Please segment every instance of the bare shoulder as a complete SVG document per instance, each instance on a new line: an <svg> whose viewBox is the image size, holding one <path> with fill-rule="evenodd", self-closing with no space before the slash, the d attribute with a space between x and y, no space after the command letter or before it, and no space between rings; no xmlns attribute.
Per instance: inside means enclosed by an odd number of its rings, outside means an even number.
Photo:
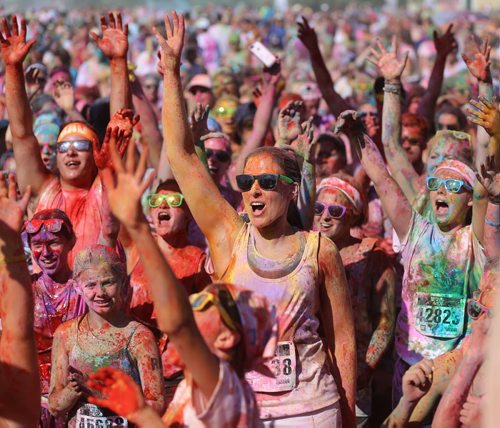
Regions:
<svg viewBox="0 0 500 428"><path fill-rule="evenodd" d="M340 262L340 254L338 249L334 242L330 239L320 234L319 241L319 251L318 260L320 264L326 262L330 263L334 260Z"/></svg>
<svg viewBox="0 0 500 428"><path fill-rule="evenodd" d="M72 319L61 324L56 330L54 334L54 340L60 341L64 346L67 350L71 346L76 338L76 330L80 322L84 315L83 316Z"/></svg>

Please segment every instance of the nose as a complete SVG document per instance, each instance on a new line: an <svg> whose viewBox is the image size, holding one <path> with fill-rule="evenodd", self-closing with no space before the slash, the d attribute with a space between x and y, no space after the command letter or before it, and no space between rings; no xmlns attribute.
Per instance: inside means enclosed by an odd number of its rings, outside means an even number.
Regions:
<svg viewBox="0 0 500 428"><path fill-rule="evenodd" d="M257 180L255 180L250 191L251 195L255 197L262 195L262 190L259 185Z"/></svg>
<svg viewBox="0 0 500 428"><path fill-rule="evenodd" d="M52 254L52 250L51 252L49 245L43 245L41 253L41 256L42 258L53 255Z"/></svg>
<svg viewBox="0 0 500 428"><path fill-rule="evenodd" d="M78 153L75 149L73 145L72 144L67 152L67 155L73 157L77 156Z"/></svg>

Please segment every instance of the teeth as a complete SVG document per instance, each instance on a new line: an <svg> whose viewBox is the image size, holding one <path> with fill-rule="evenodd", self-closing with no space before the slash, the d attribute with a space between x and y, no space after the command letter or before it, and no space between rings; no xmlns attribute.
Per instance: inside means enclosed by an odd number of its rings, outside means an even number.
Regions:
<svg viewBox="0 0 500 428"><path fill-rule="evenodd" d="M161 221L166 220L166 221L170 220L171 217L170 216L168 213L161 213L158 215L158 219Z"/></svg>
<svg viewBox="0 0 500 428"><path fill-rule="evenodd" d="M258 210L263 210L265 206L265 204L260 202L254 202L250 204L252 209L254 212Z"/></svg>
<svg viewBox="0 0 500 428"><path fill-rule="evenodd" d="M325 228L328 228L329 227L333 225L330 223L321 223L321 226Z"/></svg>

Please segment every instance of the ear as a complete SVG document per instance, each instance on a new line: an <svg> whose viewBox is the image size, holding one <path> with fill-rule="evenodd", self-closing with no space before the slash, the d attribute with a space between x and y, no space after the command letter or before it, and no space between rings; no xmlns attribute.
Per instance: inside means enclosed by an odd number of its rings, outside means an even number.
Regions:
<svg viewBox="0 0 500 428"><path fill-rule="evenodd" d="M293 185L293 189L291 193L291 199L292 201L296 201L298 200L299 192L299 183L294 182Z"/></svg>
<svg viewBox="0 0 500 428"><path fill-rule="evenodd" d="M468 207L472 207L473 205L473 199L474 199L472 195L471 196L468 201L467 204Z"/></svg>
<svg viewBox="0 0 500 428"><path fill-rule="evenodd" d="M222 351L226 352L234 348L241 340L241 336L239 332L235 332L225 327L221 331L215 340L213 344L214 347Z"/></svg>

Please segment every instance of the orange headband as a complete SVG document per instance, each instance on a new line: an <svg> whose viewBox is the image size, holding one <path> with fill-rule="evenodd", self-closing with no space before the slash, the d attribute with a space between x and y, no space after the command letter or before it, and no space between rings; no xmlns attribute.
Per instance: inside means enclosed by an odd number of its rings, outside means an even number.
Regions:
<svg viewBox="0 0 500 428"><path fill-rule="evenodd" d="M91 141L94 147L99 145L99 139L96 133L89 127L83 123L79 122L72 122L65 126L61 131L58 137L57 142L65 141L66 138L71 135L75 135L80 136L87 140Z"/></svg>

